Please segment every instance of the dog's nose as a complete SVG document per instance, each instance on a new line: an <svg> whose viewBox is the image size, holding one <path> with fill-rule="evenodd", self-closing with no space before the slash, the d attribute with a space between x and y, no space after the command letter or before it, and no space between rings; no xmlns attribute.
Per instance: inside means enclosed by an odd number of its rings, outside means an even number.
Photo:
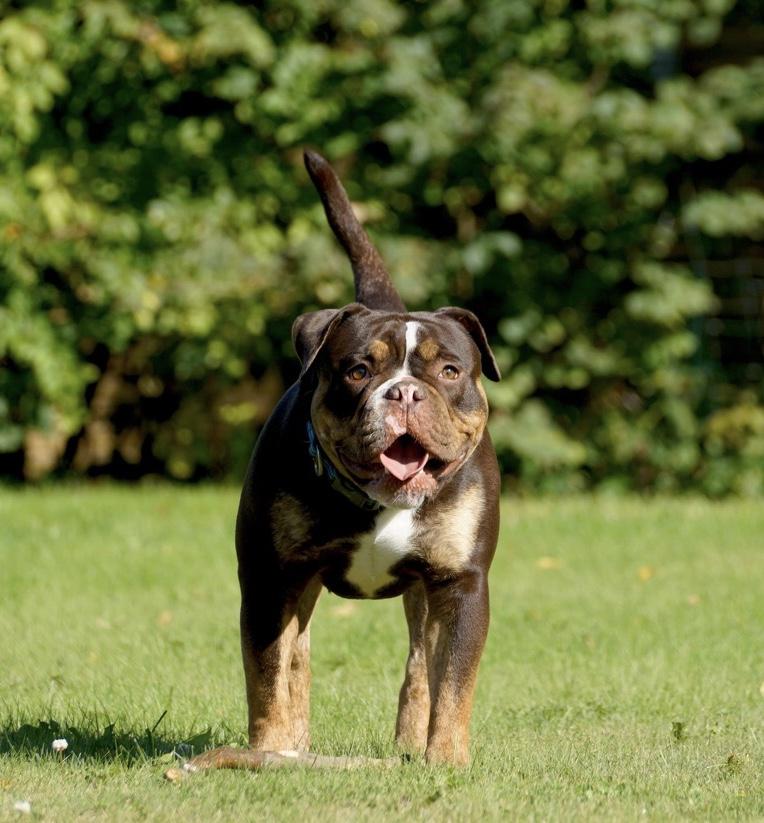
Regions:
<svg viewBox="0 0 764 823"><path fill-rule="evenodd" d="M401 402L407 405L421 401L426 400L426 394L423 388L415 383L408 381L402 381L388 387L384 395L384 399Z"/></svg>

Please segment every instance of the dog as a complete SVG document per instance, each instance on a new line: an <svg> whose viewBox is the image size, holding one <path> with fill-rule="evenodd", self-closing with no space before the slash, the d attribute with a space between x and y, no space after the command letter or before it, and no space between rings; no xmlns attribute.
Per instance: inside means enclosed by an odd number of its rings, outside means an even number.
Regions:
<svg viewBox="0 0 764 823"><path fill-rule="evenodd" d="M463 765L469 763L469 724L478 667L489 625L488 574L498 535L500 478L496 456L486 429L488 406L480 375L497 382L500 372L480 321L472 312L456 307L408 313L379 255L354 213L344 188L328 161L313 151L304 152L305 166L322 200L328 222L350 260L354 274L356 302L338 309L323 309L298 316L292 328L293 344L301 362L300 378L281 399L261 432L246 474L235 528L241 600L240 625L248 707L249 750L217 749L191 761L190 769L215 767L256 768L267 763L308 762L315 765L338 765L309 753L310 620L322 588L346 598L384 598L402 595L410 642L395 729L396 742L406 753L423 753L428 763Z"/></svg>

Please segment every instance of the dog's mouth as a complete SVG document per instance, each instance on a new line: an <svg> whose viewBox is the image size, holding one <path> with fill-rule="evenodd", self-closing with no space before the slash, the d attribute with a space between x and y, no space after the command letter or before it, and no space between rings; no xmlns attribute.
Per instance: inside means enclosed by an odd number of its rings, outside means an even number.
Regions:
<svg viewBox="0 0 764 823"><path fill-rule="evenodd" d="M423 446L407 433L396 439L388 448L379 455L379 460L387 472L401 482L406 482L421 472L428 463L430 456Z"/></svg>
<svg viewBox="0 0 764 823"><path fill-rule="evenodd" d="M386 477L393 482L404 486L419 476L437 479L453 464L431 454L419 441L407 432L397 438L371 462L359 463L340 453L343 463L357 481L361 483L381 480Z"/></svg>

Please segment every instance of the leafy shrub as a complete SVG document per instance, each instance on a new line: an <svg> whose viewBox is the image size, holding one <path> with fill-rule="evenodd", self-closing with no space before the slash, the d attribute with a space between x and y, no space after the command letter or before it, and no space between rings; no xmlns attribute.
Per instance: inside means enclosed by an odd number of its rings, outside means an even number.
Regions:
<svg viewBox="0 0 764 823"><path fill-rule="evenodd" d="M134 477L156 472L183 479L239 473L259 426L296 370L288 333L297 312L351 300L351 278L301 166L301 147L314 144L335 161L411 307L466 304L482 316L508 379L491 389L494 436L505 471L526 486L575 488L595 483L646 489L698 485L716 494L764 487L760 390L731 379L706 344L701 320L719 305L694 249L721 241L729 256L764 233L762 200L744 152L764 120L764 60L722 61L702 71L683 71L684 56L723 41L727 29L757 16L757 4L715 0L573 4L563 0L488 0L406 4L383 0L257 3L64 0L5 8L0 30L0 472L36 478L55 470Z"/></svg>

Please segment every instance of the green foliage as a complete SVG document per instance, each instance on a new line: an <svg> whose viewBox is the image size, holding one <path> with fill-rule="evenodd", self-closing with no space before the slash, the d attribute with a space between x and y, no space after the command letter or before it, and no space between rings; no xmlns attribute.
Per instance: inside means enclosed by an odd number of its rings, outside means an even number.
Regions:
<svg viewBox="0 0 764 823"><path fill-rule="evenodd" d="M526 484L571 488L593 483L660 488L698 484L715 494L764 489L764 469L756 420L764 411L761 393L734 384L705 349L700 320L717 306L713 288L687 249L762 238L762 197L750 172L727 173L764 121L764 61L720 62L701 72L682 73L682 48L706 48L723 39L725 27L756 13L756 3L715 0L570 4L564 0L491 0L406 4L383 0L241 4L192 0L176 4L60 0L5 9L0 24L0 373L0 469L34 478L56 468L127 475L157 472L184 479L239 471L259 425L296 369L288 334L293 316L306 309L340 304L351 299L351 278L301 166L301 148L314 144L335 161L411 307L466 304L482 316L508 379L491 389L493 434L505 469Z"/></svg>

